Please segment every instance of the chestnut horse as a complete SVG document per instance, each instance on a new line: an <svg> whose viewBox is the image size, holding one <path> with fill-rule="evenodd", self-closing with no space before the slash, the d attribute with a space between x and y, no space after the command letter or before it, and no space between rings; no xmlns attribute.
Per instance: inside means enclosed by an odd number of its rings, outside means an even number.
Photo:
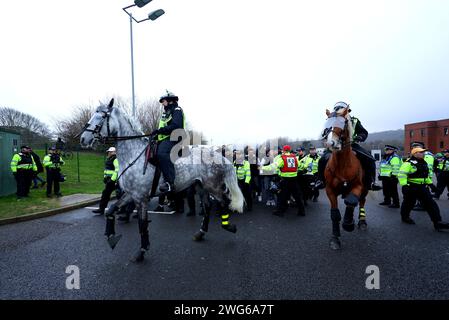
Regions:
<svg viewBox="0 0 449 320"><path fill-rule="evenodd" d="M358 226L362 231L367 229L365 210L364 207L368 191L363 182L364 172L360 162L351 148L353 130L350 117L347 108L343 108L335 112L331 113L326 109L326 113L328 117L322 137L326 145L332 152L329 160L325 168L324 175L326 183L326 191L331 207L331 217L333 229L333 234L329 244L331 248L337 250L341 248L340 235L340 226L341 216L338 206L338 196L342 195L346 208L342 225L343 229L349 232L353 231L355 227L353 215L355 207L359 204L359 217Z"/></svg>

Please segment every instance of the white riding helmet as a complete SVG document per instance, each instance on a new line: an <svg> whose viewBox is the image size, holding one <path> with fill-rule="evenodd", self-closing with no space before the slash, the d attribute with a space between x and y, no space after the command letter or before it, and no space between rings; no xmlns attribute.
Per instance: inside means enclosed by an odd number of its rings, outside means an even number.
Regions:
<svg viewBox="0 0 449 320"><path fill-rule="evenodd" d="M177 102L179 100L178 96L174 94L174 93L167 90L166 89L166 93L165 93L160 97L159 101L161 104L163 100L167 100L168 102L173 101Z"/></svg>
<svg viewBox="0 0 449 320"><path fill-rule="evenodd" d="M334 108L334 112L336 112L341 109L343 108L347 108L349 113L351 111L350 106L350 105L342 101L335 103L333 110Z"/></svg>
<svg viewBox="0 0 449 320"><path fill-rule="evenodd" d="M105 152L116 152L116 148L115 147L111 147Z"/></svg>

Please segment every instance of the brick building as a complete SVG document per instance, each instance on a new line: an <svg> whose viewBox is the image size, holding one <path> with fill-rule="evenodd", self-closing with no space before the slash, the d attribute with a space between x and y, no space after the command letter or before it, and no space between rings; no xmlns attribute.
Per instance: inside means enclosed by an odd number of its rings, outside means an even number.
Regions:
<svg viewBox="0 0 449 320"><path fill-rule="evenodd" d="M444 120L428 121L422 122L409 124L405 124L404 133L405 137L404 146L404 151L406 154L410 152L410 143L414 141L419 141L424 143L426 148L427 148L434 153L440 152L443 149L449 148L449 119L442 119Z"/></svg>

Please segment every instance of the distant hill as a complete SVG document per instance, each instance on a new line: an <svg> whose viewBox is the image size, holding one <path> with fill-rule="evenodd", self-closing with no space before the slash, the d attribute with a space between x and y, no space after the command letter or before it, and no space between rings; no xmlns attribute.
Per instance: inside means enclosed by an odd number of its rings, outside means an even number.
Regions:
<svg viewBox="0 0 449 320"><path fill-rule="evenodd" d="M366 141L365 142L367 143L379 141L401 141L402 144L404 140L404 131L403 129L399 129L397 130L391 130L379 132L369 133L369 135Z"/></svg>
<svg viewBox="0 0 449 320"><path fill-rule="evenodd" d="M404 136L404 129L400 129L396 130L390 130L386 131L369 133L368 139L360 145L369 150L374 149L383 149L386 143L387 144L393 145L399 148L399 150L403 150ZM323 147L323 142L318 140L308 140L292 141L291 140L287 141L295 148L298 146L303 146L307 148L311 145L318 147ZM282 141L280 144L284 144Z"/></svg>

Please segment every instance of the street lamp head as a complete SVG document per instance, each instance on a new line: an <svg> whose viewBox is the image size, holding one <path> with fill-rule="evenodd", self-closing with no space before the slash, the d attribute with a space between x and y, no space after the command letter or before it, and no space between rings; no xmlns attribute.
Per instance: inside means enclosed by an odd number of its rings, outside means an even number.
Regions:
<svg viewBox="0 0 449 320"><path fill-rule="evenodd" d="M153 0L135 0L134 2L136 6L138 6L140 8L146 5L152 1Z"/></svg>
<svg viewBox="0 0 449 320"><path fill-rule="evenodd" d="M148 18L153 21L155 20L164 14L166 12L162 9L159 9L154 11L150 13L149 12Z"/></svg>

